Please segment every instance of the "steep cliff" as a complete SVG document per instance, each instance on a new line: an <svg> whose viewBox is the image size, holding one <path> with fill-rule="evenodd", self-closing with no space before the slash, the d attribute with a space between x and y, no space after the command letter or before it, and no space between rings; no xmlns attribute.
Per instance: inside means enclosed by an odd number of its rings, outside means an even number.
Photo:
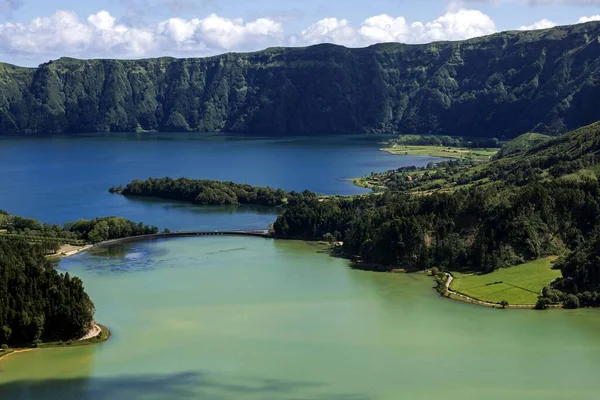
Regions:
<svg viewBox="0 0 600 400"><path fill-rule="evenodd" d="M320 45L304 48L273 48L249 54L231 54L199 59L91 60L59 59L32 69L0 64L0 134L43 134L106 131L158 130L165 131L223 131L282 135L380 132L425 133L489 137L514 137L529 131L556 134L600 120L600 23L593 22L538 31L506 32L460 42L441 42L423 45L382 44L360 49L352 49L331 45Z"/></svg>

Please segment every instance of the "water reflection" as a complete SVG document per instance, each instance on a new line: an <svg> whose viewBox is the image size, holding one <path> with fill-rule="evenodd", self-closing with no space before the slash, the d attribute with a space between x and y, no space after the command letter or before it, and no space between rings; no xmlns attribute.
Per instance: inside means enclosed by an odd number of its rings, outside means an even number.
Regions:
<svg viewBox="0 0 600 400"><path fill-rule="evenodd" d="M270 400L303 399L322 400L326 399L337 400L364 400L371 398L363 394L349 393L323 393L324 384L319 382L308 382L272 379L240 379L236 381L226 381L217 379L212 375L199 372L182 372L173 374L117 376L89 379L83 378L36 380L21 380L0 385L0 397L13 400L26 400L41 399L48 400L79 399L108 400L123 399L132 400L188 398L208 400L235 399L259 399Z"/></svg>
<svg viewBox="0 0 600 400"><path fill-rule="evenodd" d="M281 212L281 208L256 205L196 205L181 201L169 200L154 198L129 196L123 198L127 201L139 207L145 208L148 210L159 208L163 210L174 211L181 211L198 214L219 215L245 214L250 213L261 215L277 215Z"/></svg>

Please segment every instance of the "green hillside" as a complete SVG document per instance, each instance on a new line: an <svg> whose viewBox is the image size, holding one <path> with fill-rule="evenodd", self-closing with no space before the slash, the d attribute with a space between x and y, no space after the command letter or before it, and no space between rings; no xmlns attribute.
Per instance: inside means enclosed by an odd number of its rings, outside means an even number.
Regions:
<svg viewBox="0 0 600 400"><path fill-rule="evenodd" d="M381 195L323 199L306 197L288 206L273 225L274 235L281 238L299 238L313 240L332 237L341 242L340 251L355 261L357 268L387 271L398 268L413 270L439 269L466 273L471 279L459 274L453 288L483 300L531 303L542 292L538 307L545 308L554 303L562 303L565 307L600 306L600 184L599 179L600 123L594 123L557 138L548 140L525 151L487 162L455 160L423 168L409 167L365 178L367 183L387 187ZM552 271L540 259L560 255ZM553 280L552 287L542 288Z"/></svg>
<svg viewBox="0 0 600 400"><path fill-rule="evenodd" d="M498 155L499 158L505 157L510 155L521 154L552 138L551 136L537 133L526 133L519 136L505 144L501 149Z"/></svg>
<svg viewBox="0 0 600 400"><path fill-rule="evenodd" d="M0 134L41 134L110 131L160 130L165 131L221 131L285 135L377 132L414 134L419 133L457 136L511 138L527 132L557 134L600 120L600 109L596 105L600 90L600 23L590 23L534 31L512 31L464 41L411 45L392 43L354 50L329 44L302 48L273 48L249 54L230 54L198 59L94 60L60 59L29 69L0 64Z"/></svg>
<svg viewBox="0 0 600 400"><path fill-rule="evenodd" d="M543 141L527 149L523 145L520 150L505 155L500 158L484 163L470 160L445 162L423 168L407 167L372 175L356 180L357 184L368 187L385 187L393 191L429 193L435 191L454 191L461 188L477 186L497 185L501 186L512 185L522 186L531 183L556 178L579 181L589 179L596 180L598 168L596 162L596 154L600 149L600 123L594 123L558 137ZM524 142L520 137L517 141Z"/></svg>

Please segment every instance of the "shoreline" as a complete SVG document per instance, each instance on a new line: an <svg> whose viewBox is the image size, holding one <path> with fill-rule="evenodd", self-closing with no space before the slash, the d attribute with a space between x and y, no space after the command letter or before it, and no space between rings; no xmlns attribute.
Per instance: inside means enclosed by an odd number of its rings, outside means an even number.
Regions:
<svg viewBox="0 0 600 400"><path fill-rule="evenodd" d="M536 304L509 304L503 307L501 304L477 299L455 291L450 288L454 278L450 272L443 272L446 278L443 284L443 292L439 293L444 297L453 300L471 304L483 307L501 309L535 309ZM561 308L561 305L553 305L548 308Z"/></svg>
<svg viewBox="0 0 600 400"><path fill-rule="evenodd" d="M448 146L416 145L401 145L394 147L383 147L378 150L394 155L420 156L427 157L432 157L448 159L467 160L471 160L483 162L489 161L501 148L472 148ZM490 153L488 154L481 154L483 153Z"/></svg>
<svg viewBox="0 0 600 400"><path fill-rule="evenodd" d="M88 244L83 246L71 246L69 245L61 247L66 247L65 249L61 249L55 254L53 254L46 256L50 259L57 259L70 257L86 251L90 249L95 245L91 244Z"/></svg>
<svg viewBox="0 0 600 400"><path fill-rule="evenodd" d="M105 326L94 322L93 326L82 338L70 340L65 342L51 342L43 343L36 347L20 347L10 348L1 353L0 354L0 362L9 356L15 354L37 350L56 348L64 348L93 345L105 342L112 336L111 331Z"/></svg>
<svg viewBox="0 0 600 400"><path fill-rule="evenodd" d="M509 304L504 307L500 304L487 301L483 301L463 294L452 290L450 287L454 279L451 273L443 272L446 278L444 284L444 290L441 294L445 297L451 299L484 307L505 309L509 308L520 309L533 309L535 306L535 304Z"/></svg>
<svg viewBox="0 0 600 400"><path fill-rule="evenodd" d="M269 230L251 230L243 231L198 231L162 233L134 236L106 241L88 245L82 247L53 257L58 258L69 257L91 249L95 247L109 246L115 244L157 239L164 238L192 237L197 236L250 236L268 238L279 240L297 240L313 242L302 238L279 238L272 236ZM454 278L450 272L444 272L446 278L441 295L449 299L488 308L505 309L535 309L535 304L509 304L504 307L501 304L477 299L459 292L454 291L450 287ZM426 272L424 271L413 271L402 268L397 268L391 269L387 266L365 265L358 263L349 256L335 251L335 246L332 246L327 243L316 241L330 248L329 256L343 258L351 262L350 268L367 272L384 273L409 273ZM95 329L98 331L97 335L102 333L104 328L110 337L110 332L107 328L94 323L94 327L82 338L76 341L88 340L92 339L95 335L90 336ZM560 305L554 305L549 308L560 308ZM0 355L0 359L12 353ZM55 345L54 347L60 347L60 345Z"/></svg>

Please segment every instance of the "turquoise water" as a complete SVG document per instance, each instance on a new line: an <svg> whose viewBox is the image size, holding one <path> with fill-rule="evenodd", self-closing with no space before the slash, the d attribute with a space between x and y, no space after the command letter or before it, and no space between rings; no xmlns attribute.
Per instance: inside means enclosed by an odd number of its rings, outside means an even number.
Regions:
<svg viewBox="0 0 600 400"><path fill-rule="evenodd" d="M331 399L444 399L453 400L476 399L506 400L597 399L597 374L600 369L600 312L587 310L536 312L528 310L501 310L482 308L440 298L432 288L432 280L424 275L382 274L351 270L344 260L326 256L319 247L305 243L241 237L203 237L142 242L81 255L61 261L61 269L82 278L97 307L97 319L111 328L114 335L108 342L94 346L43 350L14 355L0 362L0 399L125 399L250 399L254 400Z"/></svg>
<svg viewBox="0 0 600 400"><path fill-rule="evenodd" d="M441 298L432 290L433 280L423 275L381 274L352 270L344 260L328 256L320 247L310 243L243 237L200 237L146 241L103 248L60 261L59 270L81 277L97 308L96 318L114 333L108 342L93 346L37 350L0 360L0 399L144 400L149 399L335 400L464 399L519 400L597 399L597 372L600 368L600 314L599 310L545 311L486 309ZM183 176L228 180L299 190L307 188L323 193L359 193L345 178L409 164L430 162L428 158L396 157L377 151L378 145L372 141L339 138L278 140L274 139L249 140L195 135L163 136L123 135L101 137L0 140L0 208L55 223L85 217L119 215L173 229L263 228L275 219L276 210L244 207L197 207L187 204L153 200L130 200L106 193L109 186L151 176Z"/></svg>

